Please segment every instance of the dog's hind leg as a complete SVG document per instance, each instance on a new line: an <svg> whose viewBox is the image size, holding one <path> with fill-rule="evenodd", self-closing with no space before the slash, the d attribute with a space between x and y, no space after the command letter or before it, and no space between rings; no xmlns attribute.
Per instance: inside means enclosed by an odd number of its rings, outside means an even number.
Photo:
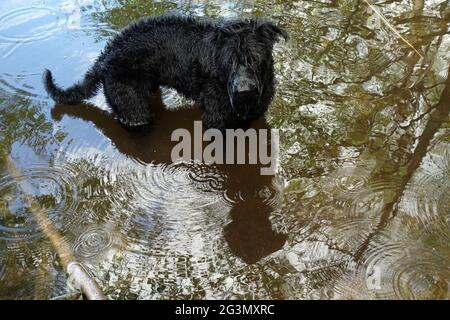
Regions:
<svg viewBox="0 0 450 320"><path fill-rule="evenodd" d="M112 77L106 77L104 81L104 92L108 103L113 110L117 115L120 121L125 124L131 126L135 126L149 124L152 119L152 115L149 103L150 91L150 87L137 80L126 79L126 81L117 79Z"/></svg>

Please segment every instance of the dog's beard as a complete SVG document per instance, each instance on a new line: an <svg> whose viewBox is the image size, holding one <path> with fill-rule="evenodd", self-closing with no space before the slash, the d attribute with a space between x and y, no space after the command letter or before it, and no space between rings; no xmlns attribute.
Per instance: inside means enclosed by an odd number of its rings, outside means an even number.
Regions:
<svg viewBox="0 0 450 320"><path fill-rule="evenodd" d="M249 92L239 93L235 98L235 106L234 108L237 114L237 116L245 120L251 118L254 113L258 108L259 104L259 96L257 92L253 91Z"/></svg>

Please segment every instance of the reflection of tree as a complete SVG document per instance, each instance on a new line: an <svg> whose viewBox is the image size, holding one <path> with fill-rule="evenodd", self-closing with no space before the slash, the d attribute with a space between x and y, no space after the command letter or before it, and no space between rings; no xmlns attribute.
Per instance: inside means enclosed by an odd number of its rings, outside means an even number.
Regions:
<svg viewBox="0 0 450 320"><path fill-rule="evenodd" d="M5 92L0 91L0 155L9 154L14 143L18 143L26 145L32 148L35 152L39 153L43 151L50 143L60 141L64 138L64 134L58 133L55 137L52 130L53 128L51 123L42 112L42 106L28 99L18 95L13 96Z"/></svg>
<svg viewBox="0 0 450 320"><path fill-rule="evenodd" d="M111 7L107 7L103 12L96 12L92 14L96 20L107 23L112 27L117 30L124 27L131 22L139 18L146 16L159 15L167 13L172 13L192 15L202 15L212 18L226 18L240 16L249 18L260 17L267 17L270 13L274 14L274 7L276 12L281 12L285 6L290 5L281 0L274 1L269 5L264 1L244 1L242 2L209 0L205 1L191 0L185 1L181 0L165 1L130 0L119 0L117 5ZM251 12L245 11L246 8L251 8Z"/></svg>
<svg viewBox="0 0 450 320"><path fill-rule="evenodd" d="M52 144L56 144L64 139L65 134L61 132L54 133L52 124L42 111L43 104L20 95L20 92L13 94L0 90L0 159L2 175L14 176L11 170L12 161L9 154L20 149L24 146L31 148L33 152L39 155L47 155ZM48 244L33 238L33 242L16 240L10 241L0 241L0 264L7 269L6 274L2 274L2 287L0 291L0 296L6 299L16 298L31 299L46 299L56 292L61 292L62 288L53 283L54 279L49 270L56 272L52 266L54 254ZM0 225L4 227L13 226L13 230L16 223L20 226L24 222L33 224L30 211L32 207L28 201L25 208L9 208L9 202L21 199L22 195L13 194L11 186L0 189L2 209L0 216ZM36 202L43 208L56 207L57 201L52 195L43 194L35 197ZM33 165L27 163L26 170ZM19 187L18 192L25 192ZM20 185L19 180L14 183ZM20 254L16 254L20 250Z"/></svg>
<svg viewBox="0 0 450 320"><path fill-rule="evenodd" d="M272 119L278 126L296 128L300 133L287 140L300 143L307 155L299 159L297 155L290 156L287 163L296 171L298 161L311 161L307 166L309 172L322 173L331 152L335 152L341 146L357 146L363 151L362 147L381 145L386 157L390 158L391 148L399 141L404 141L408 137L399 138L396 133L403 130L404 122L412 117L420 119L424 112L430 112L430 87L440 83L431 79L423 80L429 70L421 71L417 54L412 58L407 54L398 54L392 49L380 47L380 42L385 38L378 38L379 30L371 30L365 27L367 16L366 10L353 2L352 6L328 11L342 20L342 23L326 22L314 18L309 8L302 11L302 16L306 14L311 15L311 20L296 18L293 12L286 15L285 22L289 28L301 33L292 39L293 47L301 50L292 49L278 59L282 71L281 84L279 90L288 103L275 101L276 107L271 109ZM323 121L312 113L304 112L294 112L293 107L307 105L326 104L336 111ZM420 43L430 57L424 63L431 65L441 38L430 38ZM418 30L420 25L421 10L420 1L415 1L415 26ZM445 34L447 29L445 20L440 19L440 35ZM386 131L377 137L371 129L384 127ZM398 123L397 128L392 130L392 120ZM329 34L332 30L336 35L330 40ZM321 15L320 11L313 5L312 9ZM330 130L330 122L334 122L334 130ZM416 36L412 29L411 39ZM319 144L326 144L328 148L324 148ZM423 103L422 99L428 102L428 106ZM439 98L439 89L435 97ZM311 168L311 163L316 169Z"/></svg>
<svg viewBox="0 0 450 320"><path fill-rule="evenodd" d="M382 232L388 233L390 222L395 218L400 201L443 121L448 121L449 80L441 79L434 63L437 56L446 50L443 34L448 34L448 1L443 1L435 8L420 0L410 2L387 2L378 6L404 37L424 52L426 59L422 60L384 26L378 29L367 26L368 13L362 1L327 2L299 1L258 1L242 2L242 8L232 7L239 15L275 17L290 32L291 42L276 50L278 94L268 116L272 127L289 128L282 137L282 173L286 179L296 178L300 182L287 191L285 211L276 218L291 230L289 244L320 243L329 247L331 258L312 271L306 268L304 272L315 285L311 292L322 286L329 286L348 266L336 257L348 257L364 264L367 249ZM334 235L341 230L333 225L339 219L334 216L336 212L349 214L347 207L341 207L335 189L327 193L327 178L340 171L344 162L360 160L375 164L369 168L368 180L395 181L389 190L383 190L382 208L369 213L377 225L362 225L370 231L355 246L348 245L348 239L337 239ZM253 262L278 248L283 240L273 233L268 218L271 208L261 200L249 204L237 203L231 213L232 222L223 230L233 253ZM191 115L179 113L180 117L163 119L151 137L147 134L128 132L101 111L86 107L70 110L60 106L55 111L91 120L115 145L119 151L145 163L166 163L170 156L171 147L157 144L157 154L150 148L142 148L149 138L157 142L164 139L157 134L183 125ZM41 151L51 140L51 125L31 102L19 97L14 98L4 95L0 103L7 108L0 109L1 145L8 153L13 142L21 142ZM95 19L119 29L138 17L174 11L203 14L214 17L224 14L219 1L173 1L118 0L119 5L93 14ZM124 192L119 186L101 183L102 176L108 175L89 161L70 163L79 171L87 170L93 173L81 185L79 210L88 213L87 220L118 218L107 195L116 196ZM251 198L254 185L270 187L271 179L260 178L250 183L241 179L258 168L247 168L243 171L226 168L217 168L229 178L227 188ZM256 265L259 273L253 275L264 279L274 296L281 295L273 287L282 288L284 281L267 274L267 269L275 270L274 274L289 275L282 264L269 260ZM120 283L124 292L129 290L128 273ZM310 181L314 182L317 195L307 189ZM262 215L250 210L258 207ZM200 284L195 289L197 294L202 288ZM91 190L98 192L97 196L92 195Z"/></svg>
<svg viewBox="0 0 450 320"><path fill-rule="evenodd" d="M398 136L397 144L400 148L392 153L395 161L387 154L385 160L398 164L391 167L391 172L399 177L399 181L389 201L385 203L380 216L378 224L358 249L355 255L356 259L361 259L371 240L384 229L390 220L396 216L399 203L411 179L427 153L434 136L443 123L447 121L450 110L448 103L450 96L450 76L447 80L439 98L435 98L431 101L426 100L426 82L431 90L440 83L434 79L430 66L426 72L413 81L415 64L419 61L417 56L405 69L405 76L399 88L409 88L403 91L410 95L414 95L418 98L410 100L410 110L406 112L408 105L398 109L396 118L407 124L398 124L398 130L405 132ZM440 23L440 33L437 39L436 49L432 47L432 37L421 43L426 47L425 51L429 56L433 56L432 48L437 51L441 44L442 36L447 31L446 23ZM418 0L413 3L412 17L420 18L423 14L424 5L422 0ZM416 36L421 30L413 23L411 30L412 36ZM425 102L424 107L419 103L419 97L423 97ZM409 154L405 150L415 150ZM418 135L423 125L423 131Z"/></svg>
<svg viewBox="0 0 450 320"><path fill-rule="evenodd" d="M144 16L155 15L159 15L165 13L170 10L176 8L175 4L169 1L159 1L137 0L118 0L118 7L115 3L113 7L101 12L92 13L94 18L102 22L106 22L115 29L119 29L124 27L134 20Z"/></svg>
<svg viewBox="0 0 450 320"><path fill-rule="evenodd" d="M424 1L415 0L409 8L404 2L387 2L379 7L407 40L425 52L426 60L421 62L416 55L385 27L374 29L367 26L367 7L360 1L322 3L310 1L296 2L276 1L270 4L263 1L242 4L249 15L278 17L291 34L291 43L276 52L278 76L278 95L270 111L270 122L274 127L293 128L282 137L282 149L289 150L289 154L284 153L282 168L285 178L303 178L317 181L318 195L311 198L301 197L306 194L305 185L299 183L292 192L296 196L292 204L287 204L283 219L292 222L290 244L306 240L325 243L331 251L362 261L367 247L381 230L386 231L411 178L423 159L437 129L448 117L448 108L443 101L449 98L448 79L444 89L433 65L434 57L445 49L442 45L442 35L448 33L448 19L443 7L448 5L444 0L439 9L424 8ZM322 183L330 173L338 172L345 161L356 161L360 159L375 162L369 173L369 179L399 181L392 189L385 191L382 209L374 214L378 224L358 246L349 248L334 240L332 234L335 217L321 209L327 205L336 210L349 210L335 204L334 194L319 192L327 187ZM117 30L140 16L164 13L173 10L193 13L196 1L167 1L119 0L119 6L93 15ZM74 116L94 116L93 121L115 144L120 151L147 163L151 161L166 162L170 148L159 145L159 155L140 147L143 140L138 133L131 139L115 124L90 110L79 109ZM245 231L257 217L252 214L233 216L233 221L225 232L229 237L230 247L237 237L238 244L246 240L251 248L257 247L251 242L256 238L245 240ZM206 15L214 17L220 14L216 1L208 1L202 9ZM345 265L337 261L324 267L345 269ZM268 234L267 220L265 216L259 228ZM342 156L341 150L352 149L352 156ZM319 279L325 272L319 271L309 277ZM330 273L329 282L342 273ZM299 230L299 225L309 227L308 233L303 229ZM261 185L268 185L268 181L260 181ZM235 208L243 211L240 203ZM299 106L311 106L299 110ZM234 187L237 191L243 185ZM252 232L259 232L257 227Z"/></svg>
<svg viewBox="0 0 450 320"><path fill-rule="evenodd" d="M450 111L450 76L446 82L445 87L442 93L439 101L433 108L429 114L429 118L423 131L418 140L418 142L413 153L409 155L406 167L405 173L402 177L401 182L398 186L393 195L392 200L385 204L382 210L378 225L374 229L374 230L367 238L358 249L355 255L355 259L361 259L363 254L373 237L377 235L381 230L385 228L389 221L396 216L400 200L404 193L409 182L420 165L428 150L429 150L430 144L434 136L443 123L447 122Z"/></svg>
<svg viewBox="0 0 450 320"><path fill-rule="evenodd" d="M430 18L430 8L425 9L422 1L415 1L412 10L393 4L386 5L389 19L409 41L425 52L425 60L421 60L391 34L382 30L373 30L366 27L367 12L355 2L346 2L337 8L328 7L322 11L318 5L290 10L284 17L283 22L291 33L290 50L280 50L277 66L281 69L278 99L274 101L275 108L270 109L271 122L277 126L291 128L282 138L282 147L285 151L282 161L283 174L288 178L299 182L287 192L286 212L299 214L293 221L302 224L300 244L308 233L307 241L324 242L332 253L326 262L321 262L331 268L333 257L343 256L364 265L366 249L381 231L389 234L389 222L395 215L400 201L409 182L425 156L436 132L444 122L448 121L449 82L447 78L444 91L439 69L435 62L447 49L442 37L448 32L448 20L437 15ZM382 209L363 212L346 207L345 198L334 189L330 193L327 183L342 170L342 166L346 161L357 165L361 162L373 164L368 166L367 181L387 181L386 189L381 191ZM339 237L341 220L351 223L353 217L367 217L364 227L368 234L363 233L358 237L360 230L346 231L346 235L358 238L354 242ZM317 193L312 199L304 196L313 185ZM343 264L341 272L334 274L335 279L348 271ZM432 33L427 33L429 20L433 22ZM352 151L344 157L340 152L347 149ZM298 227L292 227L292 232L300 233ZM351 198L353 204L364 200ZM379 222L371 229L372 220ZM339 215L348 217L340 220ZM373 204L363 204L370 208Z"/></svg>

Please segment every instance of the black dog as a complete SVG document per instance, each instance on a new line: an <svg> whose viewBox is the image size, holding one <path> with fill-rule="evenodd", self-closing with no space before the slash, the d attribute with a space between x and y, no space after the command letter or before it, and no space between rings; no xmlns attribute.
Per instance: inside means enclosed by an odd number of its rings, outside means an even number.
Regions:
<svg viewBox="0 0 450 320"><path fill-rule="evenodd" d="M55 85L51 72L47 69L44 75L44 83L47 91L56 102L66 104L75 104L93 96L102 84L107 101L122 123L129 125L148 124L153 116L149 107L149 95L158 89L160 85L170 87L199 104L203 113L203 123L205 127L221 129L238 127L250 120L259 118L266 112L274 93L274 77L272 52L274 44L281 35L287 40L287 33L270 22L264 23L252 20L220 22L198 21L191 17L169 16L143 18L133 23L110 41L91 69L86 74L84 80L65 90Z"/></svg>

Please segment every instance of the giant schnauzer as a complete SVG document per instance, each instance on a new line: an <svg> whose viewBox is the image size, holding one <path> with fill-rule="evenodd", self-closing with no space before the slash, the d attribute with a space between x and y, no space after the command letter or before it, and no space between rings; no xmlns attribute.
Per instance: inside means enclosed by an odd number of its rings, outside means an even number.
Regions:
<svg viewBox="0 0 450 320"><path fill-rule="evenodd" d="M205 127L221 129L239 127L251 120L261 117L266 111L274 95L273 44L282 36L287 40L287 33L272 23L252 20L225 21L217 22L196 20L192 17L168 16L143 18L131 24L109 42L94 64L87 72L83 80L65 90L55 85L51 72L47 69L44 74L44 83L47 91L54 100L63 104L75 104L93 96L102 84L108 103L123 124L134 126L149 123L153 117L149 105L149 95L158 89L160 85L173 88L186 97L195 101L200 107L203 113L203 123Z"/></svg>

